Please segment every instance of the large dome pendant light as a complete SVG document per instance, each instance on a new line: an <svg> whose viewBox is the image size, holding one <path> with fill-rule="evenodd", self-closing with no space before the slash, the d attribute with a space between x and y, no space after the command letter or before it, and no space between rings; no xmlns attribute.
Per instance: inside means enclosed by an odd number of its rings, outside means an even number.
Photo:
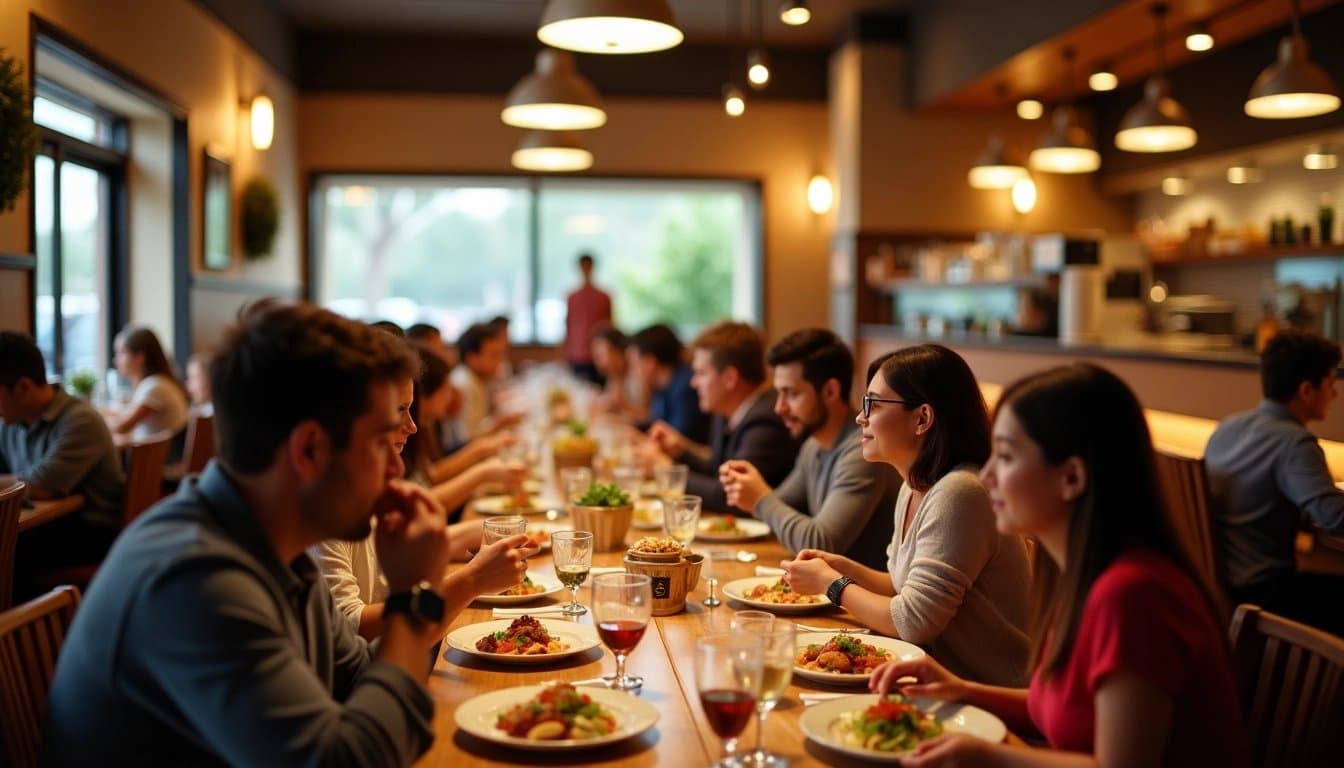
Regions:
<svg viewBox="0 0 1344 768"><path fill-rule="evenodd" d="M593 165L593 154L583 147L579 134L572 132L542 131L530 131L524 136L510 158L514 167L524 170L543 172L572 172L586 170Z"/></svg>
<svg viewBox="0 0 1344 768"><path fill-rule="evenodd" d="M1167 11L1166 3L1155 3L1150 8L1156 23L1157 70L1145 85L1144 97L1123 116L1115 138L1115 145L1123 151L1152 153L1180 151L1194 146L1198 136L1192 126L1187 112L1170 94L1170 87L1164 75L1164 52L1163 19Z"/></svg>
<svg viewBox="0 0 1344 768"><path fill-rule="evenodd" d="M1027 178L1028 174L1026 167L1007 159L1003 142L999 136L993 135L989 140L986 150L968 172L968 181L971 187L978 189L1010 189L1021 179Z"/></svg>
<svg viewBox="0 0 1344 768"><path fill-rule="evenodd" d="M1278 119L1309 117L1333 112L1340 107L1341 101L1338 90L1329 75L1309 60L1307 42L1301 33L1299 1L1292 0L1292 33L1280 42L1277 60L1263 71L1254 82L1244 107L1245 113L1255 118Z"/></svg>
<svg viewBox="0 0 1344 768"><path fill-rule="evenodd" d="M1056 107L1052 115L1052 127L1028 156L1028 166L1033 170L1052 173L1071 174L1089 173L1098 170L1101 161L1092 137L1078 122L1076 112L1067 102L1072 82L1072 65L1075 53L1071 48L1066 48L1062 53L1066 64L1065 101Z"/></svg>
<svg viewBox="0 0 1344 768"><path fill-rule="evenodd" d="M666 0L548 0L536 35L542 42L550 46L579 52L621 54L644 53L668 49L680 44L684 37Z"/></svg>
<svg viewBox="0 0 1344 768"><path fill-rule="evenodd" d="M553 49L544 49L537 56L535 70L522 78L509 93L500 117L504 123L521 128L549 130L582 130L596 128L605 124L607 117L595 88L575 70L573 54Z"/></svg>

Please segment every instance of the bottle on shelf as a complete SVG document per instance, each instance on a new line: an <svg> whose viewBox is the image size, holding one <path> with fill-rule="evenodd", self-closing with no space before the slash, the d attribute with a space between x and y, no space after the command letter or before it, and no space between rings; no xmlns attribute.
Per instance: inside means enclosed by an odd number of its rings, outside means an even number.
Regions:
<svg viewBox="0 0 1344 768"><path fill-rule="evenodd" d="M1281 226L1282 230L1281 234L1283 245L1297 245L1297 234L1291 214L1286 213L1283 218Z"/></svg>
<svg viewBox="0 0 1344 768"><path fill-rule="evenodd" d="M1322 192L1318 216L1318 242L1328 244L1333 242L1334 216L1334 210L1330 194Z"/></svg>

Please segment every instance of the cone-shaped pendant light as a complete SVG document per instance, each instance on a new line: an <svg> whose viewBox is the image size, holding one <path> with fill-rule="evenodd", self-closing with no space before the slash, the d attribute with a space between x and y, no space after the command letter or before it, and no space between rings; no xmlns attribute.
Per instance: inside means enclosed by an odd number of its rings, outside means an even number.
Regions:
<svg viewBox="0 0 1344 768"><path fill-rule="evenodd" d="M652 52L671 48L681 43L684 37L666 0L548 0L537 34L540 40L550 46L579 52L623 54Z"/></svg>
<svg viewBox="0 0 1344 768"><path fill-rule="evenodd" d="M585 170L593 165L593 154L583 147L579 134L573 132L531 131L525 135L512 155L511 160L513 166L520 169L544 172L571 172Z"/></svg>
<svg viewBox="0 0 1344 768"><path fill-rule="evenodd" d="M998 135L990 137L987 148L968 173L968 180L971 187L979 189L1009 189L1019 180L1027 177L1028 173L1026 167L1007 159L1003 143Z"/></svg>
<svg viewBox="0 0 1344 768"><path fill-rule="evenodd" d="M509 93L500 117L504 123L517 127L547 130L581 130L599 127L606 123L607 117L595 88L576 71L572 53L546 48L537 55L535 70L520 80Z"/></svg>
<svg viewBox="0 0 1344 768"><path fill-rule="evenodd" d="M1079 124L1075 110L1066 102L1056 107L1052 115L1052 126L1029 155L1028 164L1031 169L1043 172L1071 174L1094 172L1100 167L1100 156L1090 133ZM1067 96L1072 84L1072 64L1075 52L1071 49L1065 49L1063 55L1066 65L1065 92Z"/></svg>
<svg viewBox="0 0 1344 768"><path fill-rule="evenodd" d="M1164 75L1163 60L1163 19L1167 10L1166 3L1155 3L1151 8L1156 24L1157 71L1145 84L1144 97L1124 115L1115 138L1115 145L1123 151L1152 153L1179 151L1195 146L1197 134L1192 126L1187 111L1170 95L1170 87Z"/></svg>
<svg viewBox="0 0 1344 768"><path fill-rule="evenodd" d="M1278 119L1308 117L1332 112L1340 107L1341 101L1338 90L1328 74L1309 60L1307 43L1301 34L1299 6L1298 0L1292 0L1292 33L1280 42L1277 60L1262 72L1253 85L1244 107L1245 113L1255 118Z"/></svg>

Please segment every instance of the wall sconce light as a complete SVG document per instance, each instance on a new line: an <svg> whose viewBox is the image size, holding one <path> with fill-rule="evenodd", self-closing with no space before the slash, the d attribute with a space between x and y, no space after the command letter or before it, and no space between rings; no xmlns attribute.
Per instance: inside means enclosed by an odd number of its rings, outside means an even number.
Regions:
<svg viewBox="0 0 1344 768"><path fill-rule="evenodd" d="M1018 213L1024 215L1030 213L1035 207L1037 200L1037 187L1032 177L1028 176L1015 182L1011 189L1010 196L1013 207Z"/></svg>
<svg viewBox="0 0 1344 768"><path fill-rule="evenodd" d="M1308 170L1328 170L1335 169L1338 165L1338 157L1331 146L1323 144L1312 145L1303 157L1303 167Z"/></svg>
<svg viewBox="0 0 1344 768"><path fill-rule="evenodd" d="M834 193L833 186L828 177L823 174L816 174L810 180L807 186L807 198L809 209L815 214L820 215L826 213L830 210L834 200Z"/></svg>
<svg viewBox="0 0 1344 768"><path fill-rule="evenodd" d="M243 101L243 108L249 111L250 136L253 147L258 150L266 150L271 146L274 137L275 119L275 114L273 102L269 97L263 94L258 94L249 101Z"/></svg>

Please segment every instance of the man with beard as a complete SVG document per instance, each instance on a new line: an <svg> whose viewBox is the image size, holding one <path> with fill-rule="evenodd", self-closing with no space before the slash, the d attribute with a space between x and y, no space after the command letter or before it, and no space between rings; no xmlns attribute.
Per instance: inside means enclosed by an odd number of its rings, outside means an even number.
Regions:
<svg viewBox="0 0 1344 768"><path fill-rule="evenodd" d="M246 309L226 335L210 368L219 439L217 457L201 475L137 520L118 538L79 609L56 668L43 741L44 765L409 765L432 741L433 702L424 687L432 662L429 649L446 632L445 617L455 615L472 595L445 593L442 584L451 552L443 513L422 490L387 478L395 472L397 442L404 439L398 385L418 373L419 359L403 340L311 305L264 302ZM370 533L371 516L377 516L375 543L389 584L381 638L371 646L339 613L306 548L328 538L361 539Z"/></svg>
<svg viewBox="0 0 1344 768"><path fill-rule="evenodd" d="M886 548L892 540L895 502L901 479L890 465L864 461L855 411L849 401L854 362L850 351L836 335L825 329L804 329L784 337L769 350L766 361L773 367L773 381L777 396L774 411L784 421L794 439L806 438L792 472L773 492L756 468L749 461L729 460L720 467L719 475L729 503L766 522L782 544L795 553L808 548L842 554L875 569L886 568Z"/></svg>

